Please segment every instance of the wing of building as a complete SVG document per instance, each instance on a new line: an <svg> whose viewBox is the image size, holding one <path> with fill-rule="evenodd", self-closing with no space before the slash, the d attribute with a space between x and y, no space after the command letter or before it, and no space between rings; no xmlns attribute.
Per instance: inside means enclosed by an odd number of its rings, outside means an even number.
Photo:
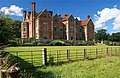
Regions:
<svg viewBox="0 0 120 78"><path fill-rule="evenodd" d="M28 15L26 11L24 11L24 15L23 19L24 18L22 23L21 24L21 38L33 38L41 40L78 40L93 41L94 39L94 24L91 19L89 15L86 20L78 20L78 19L73 17L73 15L69 14L65 14L64 17L61 17L61 15L55 14L54 15L52 11L47 11L49 10L45 9L42 11L38 13L37 13L35 9L36 9L36 3L34 2L32 2L32 11L30 11L29 10Z"/></svg>

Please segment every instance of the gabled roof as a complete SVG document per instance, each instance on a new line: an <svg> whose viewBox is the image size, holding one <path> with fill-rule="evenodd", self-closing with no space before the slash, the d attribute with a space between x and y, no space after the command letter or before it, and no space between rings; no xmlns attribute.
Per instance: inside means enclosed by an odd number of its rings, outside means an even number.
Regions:
<svg viewBox="0 0 120 78"><path fill-rule="evenodd" d="M62 17L57 14L56 14L52 16L54 17L52 18L57 17Z"/></svg>
<svg viewBox="0 0 120 78"><path fill-rule="evenodd" d="M56 14L54 15L52 16L54 17L58 15Z"/></svg>
<svg viewBox="0 0 120 78"><path fill-rule="evenodd" d="M85 20L81 20L80 22L81 26L85 26L89 23L90 19L91 18Z"/></svg>
<svg viewBox="0 0 120 78"><path fill-rule="evenodd" d="M36 17L37 17L39 13L36 13ZM41 13L41 12L40 11L40 13Z"/></svg>
<svg viewBox="0 0 120 78"><path fill-rule="evenodd" d="M54 17L53 18L57 17L58 18L62 21L62 19L63 19L60 15L56 14L52 16Z"/></svg>
<svg viewBox="0 0 120 78"><path fill-rule="evenodd" d="M40 16L41 15L46 11L50 17L52 17L48 11L46 10L48 9L44 9L44 10L38 13L36 17Z"/></svg>
<svg viewBox="0 0 120 78"><path fill-rule="evenodd" d="M68 20L71 15L67 14L67 16L66 14L62 20L63 21L64 21Z"/></svg>

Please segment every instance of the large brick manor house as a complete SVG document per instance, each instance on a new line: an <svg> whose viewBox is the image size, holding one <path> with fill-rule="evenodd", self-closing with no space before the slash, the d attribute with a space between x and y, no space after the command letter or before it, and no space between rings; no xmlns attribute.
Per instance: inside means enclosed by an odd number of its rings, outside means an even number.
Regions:
<svg viewBox="0 0 120 78"><path fill-rule="evenodd" d="M36 11L36 3L34 2L32 2L32 11L29 11L27 16L27 13L24 9L24 19L21 25L21 38L33 38L41 40L78 40L93 41L94 39L94 25L88 14L88 16L86 20L78 20L78 19L73 17L73 15L69 14L65 14L64 17L61 17L61 15L55 14L54 15L52 11L47 11L49 10L45 9L42 11L38 13Z"/></svg>

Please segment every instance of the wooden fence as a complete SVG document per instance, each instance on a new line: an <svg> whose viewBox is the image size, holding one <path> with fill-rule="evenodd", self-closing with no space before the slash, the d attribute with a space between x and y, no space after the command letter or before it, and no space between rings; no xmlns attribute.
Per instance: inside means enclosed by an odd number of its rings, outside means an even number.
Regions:
<svg viewBox="0 0 120 78"><path fill-rule="evenodd" d="M84 49L68 50L70 49L64 50L58 50L50 51L46 49L48 48L41 49L43 50L33 51L21 51L15 52L17 51L11 52L14 56L17 56L17 62L20 62L22 66L23 64L24 68L25 66L27 67L32 66L36 66L34 67L38 66L52 64L58 64L68 62L74 61L85 60L91 60L99 58L108 56L112 56L119 55L120 53L120 47L114 47L110 48L111 47L107 48L103 48L89 49Z"/></svg>
<svg viewBox="0 0 120 78"><path fill-rule="evenodd" d="M31 69L29 68L33 67L31 68L44 65L49 65L58 64L56 65L62 64L68 62L70 62L82 60L91 60L99 58L109 56L119 56L120 54L120 47L110 47L108 48L104 48L88 49L84 49L68 50L70 49L64 50L58 50L50 51L46 49L48 48L43 48L42 50L30 51L13 51L11 52L12 56L13 56L15 57L11 59L13 60L14 58L17 59L13 62L18 62L20 65L20 67L23 71L26 68ZM0 77L2 78L6 78L6 76L4 70L0 72ZM9 60L11 60L10 58Z"/></svg>

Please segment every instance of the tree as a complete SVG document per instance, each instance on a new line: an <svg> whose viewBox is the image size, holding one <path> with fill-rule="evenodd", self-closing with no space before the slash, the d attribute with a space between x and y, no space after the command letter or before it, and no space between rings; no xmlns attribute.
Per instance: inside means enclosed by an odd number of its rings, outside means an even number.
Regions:
<svg viewBox="0 0 120 78"><path fill-rule="evenodd" d="M111 38L110 36L110 41L113 41L120 42L120 32L116 32L118 33L112 33Z"/></svg>
<svg viewBox="0 0 120 78"><path fill-rule="evenodd" d="M109 34L108 35L107 30L103 29L101 29L96 32L95 33L95 40L97 41L100 40L98 41L104 40L108 40Z"/></svg>
<svg viewBox="0 0 120 78"><path fill-rule="evenodd" d="M14 38L19 37L20 33L20 21L13 20L8 17L9 16L3 16L1 13L0 15L0 43L5 43L9 41L9 40Z"/></svg>
<svg viewBox="0 0 120 78"><path fill-rule="evenodd" d="M12 23L12 29L13 37L16 38L21 38L21 21L17 20L13 20Z"/></svg>
<svg viewBox="0 0 120 78"><path fill-rule="evenodd" d="M11 26L10 22L11 24L11 19L6 18L2 16L0 16L0 43L4 43L5 41L9 41L7 40L12 38L12 34L10 34L11 32Z"/></svg>

